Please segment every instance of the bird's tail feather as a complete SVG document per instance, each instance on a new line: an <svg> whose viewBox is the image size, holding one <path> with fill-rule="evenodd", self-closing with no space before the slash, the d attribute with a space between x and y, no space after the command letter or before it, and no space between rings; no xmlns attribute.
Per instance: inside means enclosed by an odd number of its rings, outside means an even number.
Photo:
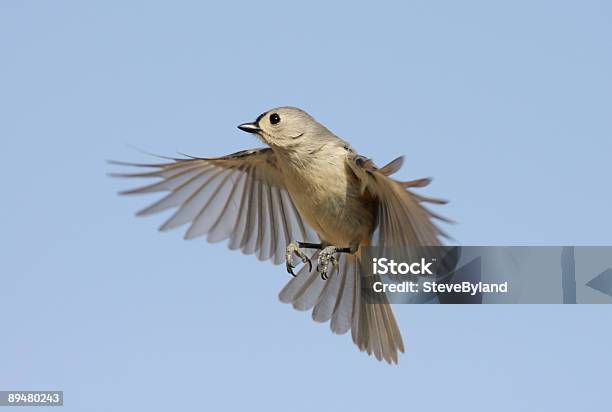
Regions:
<svg viewBox="0 0 612 412"><path fill-rule="evenodd" d="M338 270L333 272L327 280L323 280L316 270L309 271L305 264L298 273L282 290L279 295L280 300L285 303L291 303L296 310L308 310L313 309L312 314L313 319L318 322L330 322L331 329L334 333L343 334L351 330L354 343L363 351L389 363L398 363L398 351L403 353L404 349L402 338L390 305L384 296L378 303L366 303L361 294L360 252L354 255L340 254ZM317 261L318 251L312 257L313 263Z"/></svg>

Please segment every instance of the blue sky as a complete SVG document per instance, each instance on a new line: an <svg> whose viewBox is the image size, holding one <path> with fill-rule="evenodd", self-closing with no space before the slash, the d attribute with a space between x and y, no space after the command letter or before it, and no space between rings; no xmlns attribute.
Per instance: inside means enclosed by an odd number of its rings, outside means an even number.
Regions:
<svg viewBox="0 0 612 412"><path fill-rule="evenodd" d="M4 331L0 344L0 389L64 389L66 410L321 410L390 408L517 411L522 410L600 410L609 402L610 356L610 306L395 306L408 351L396 368L381 364L355 350L348 336L338 336L276 299L287 278L285 270L201 240L184 242L180 230L162 234L155 231L165 216L137 219L132 214L153 199L115 196L128 183L108 178L106 159L149 160L129 145L162 154L220 155L260 145L235 127L273 106L300 106L380 165L403 153L407 157L399 178L435 177L426 194L452 200L438 210L459 223L445 228L463 245L608 245L612 243L610 164L612 149L612 7L608 2L586 1L431 1L364 4L317 2L90 2L5 0L0 5L0 131L3 229L0 310Z"/></svg>

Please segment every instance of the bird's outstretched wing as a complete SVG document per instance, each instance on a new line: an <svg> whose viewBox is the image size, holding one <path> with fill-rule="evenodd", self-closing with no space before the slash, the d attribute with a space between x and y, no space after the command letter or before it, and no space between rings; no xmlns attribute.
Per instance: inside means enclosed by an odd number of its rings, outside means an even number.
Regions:
<svg viewBox="0 0 612 412"><path fill-rule="evenodd" d="M240 250L247 254L255 253L260 260L271 260L276 264L283 262L286 245L297 239L309 242L317 242L318 238L315 232L304 223L285 188L283 176L277 165L276 158L271 149L263 148L243 151L217 158L195 158L171 159L169 163L145 164L110 162L117 165L153 169L139 173L113 173L114 177L139 178L157 178L162 179L146 186L121 192L121 194L143 194L153 192L169 192L166 196L139 212L138 216L148 215L176 207L174 214L161 226L159 230L169 230L189 223L185 238L190 239L206 235L209 242L217 242L229 239L229 248Z"/></svg>
<svg viewBox="0 0 612 412"><path fill-rule="evenodd" d="M383 247L428 246L440 246L440 236L448 237L432 220L436 219L447 222L452 222L424 207L422 203L444 204L448 202L444 200L422 196L411 191L410 188L427 186L431 182L431 178L426 178L403 182L392 179L388 176L400 169L404 158L398 158L381 168L376 167L371 160L353 152L349 155L349 165L361 183L361 190L368 192L376 198L378 206L376 228L371 241L371 245Z"/></svg>

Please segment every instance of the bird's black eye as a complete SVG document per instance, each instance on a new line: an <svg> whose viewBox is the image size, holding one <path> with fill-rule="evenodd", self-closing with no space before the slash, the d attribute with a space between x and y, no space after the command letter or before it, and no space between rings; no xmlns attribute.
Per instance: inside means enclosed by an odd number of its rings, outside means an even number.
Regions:
<svg viewBox="0 0 612 412"><path fill-rule="evenodd" d="M271 123L272 124L274 125L279 123L281 119L280 120L280 116L276 113L272 113L269 118Z"/></svg>

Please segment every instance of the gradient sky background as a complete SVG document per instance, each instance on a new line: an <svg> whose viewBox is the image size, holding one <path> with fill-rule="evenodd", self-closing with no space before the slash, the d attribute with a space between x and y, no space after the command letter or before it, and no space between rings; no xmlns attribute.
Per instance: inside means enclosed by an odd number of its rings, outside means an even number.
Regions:
<svg viewBox="0 0 612 412"><path fill-rule="evenodd" d="M221 155L260 144L235 128L273 106L301 106L380 165L402 153L408 157L399 178L436 177L425 194L450 198L450 205L437 209L460 223L446 228L462 245L612 245L610 162L612 151L612 5L602 1L421 1L341 5L328 2L109 2L3 0L0 4L0 135L2 186L0 389L62 389L68 411L269 410L298 411L337 410L455 410L460 411L603 410L609 402L612 306L395 306L408 351L394 368L359 353L347 336L338 336L276 299L288 279L284 269L200 240L184 242L180 230L160 235L155 229L166 216L138 219L132 214L157 197L120 198L115 193L131 183L108 178L106 159L150 161L129 144L160 154Z"/></svg>

